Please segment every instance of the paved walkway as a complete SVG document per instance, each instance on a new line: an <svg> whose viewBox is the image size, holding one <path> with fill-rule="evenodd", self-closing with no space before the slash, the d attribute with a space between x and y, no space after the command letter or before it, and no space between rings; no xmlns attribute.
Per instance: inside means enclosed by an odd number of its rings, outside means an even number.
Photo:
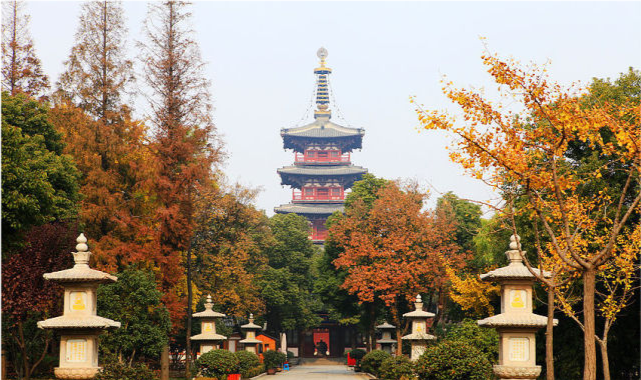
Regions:
<svg viewBox="0 0 641 380"><path fill-rule="evenodd" d="M356 373L346 365L300 365L291 367L291 370L279 372L273 379L276 380L287 378L288 379L321 380L361 380L370 379L368 376L361 373ZM268 380L272 376L266 376L260 379Z"/></svg>

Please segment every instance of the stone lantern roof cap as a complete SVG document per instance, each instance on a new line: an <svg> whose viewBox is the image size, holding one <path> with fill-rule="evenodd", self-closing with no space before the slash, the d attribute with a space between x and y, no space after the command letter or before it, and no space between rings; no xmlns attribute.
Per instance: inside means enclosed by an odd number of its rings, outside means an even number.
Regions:
<svg viewBox="0 0 641 380"><path fill-rule="evenodd" d="M477 325L484 327L492 327L496 328L507 327L532 328L539 328L547 326L547 317L531 313L513 313L511 314L504 313L493 316L477 321ZM555 327L558 323L558 319L553 319L553 324Z"/></svg>
<svg viewBox="0 0 641 380"><path fill-rule="evenodd" d="M38 328L43 329L66 329L75 328L96 329L119 328L122 324L110 319L94 315L88 316L80 316L74 317L65 315L57 317L51 318L37 323Z"/></svg>
<svg viewBox="0 0 641 380"><path fill-rule="evenodd" d="M407 340L431 340L436 339L436 337L430 334L423 332L414 332L410 334L404 336L400 339Z"/></svg>
<svg viewBox="0 0 641 380"><path fill-rule="evenodd" d="M69 282L117 282L117 277L104 272L92 269L89 266L89 260L92 253L88 251L87 240L82 232L77 239L76 252L72 252L75 264L73 268L50 273L46 273L42 276L47 280L64 283Z"/></svg>
<svg viewBox="0 0 641 380"><path fill-rule="evenodd" d="M375 343L384 344L393 344L397 342L395 339L380 339L375 341L377 342Z"/></svg>
<svg viewBox="0 0 641 380"><path fill-rule="evenodd" d="M423 303L420 294L416 297L415 305L415 309L414 311L403 314L403 317L408 318L423 318L434 317L435 315L434 313L423 311Z"/></svg>
<svg viewBox="0 0 641 380"><path fill-rule="evenodd" d="M250 322L244 325L240 326L241 329L248 330L258 330L262 329L262 327L253 323L254 321L253 315L251 312L248 321Z"/></svg>
<svg viewBox="0 0 641 380"><path fill-rule="evenodd" d="M377 326L376 325L376 329L382 329L380 330L387 329L396 329L396 327L395 326L390 324L386 321L382 324Z"/></svg>
<svg viewBox="0 0 641 380"><path fill-rule="evenodd" d="M205 303L205 310L203 311L192 314L193 317L200 318L219 318L226 317L226 315L212 310L213 306L211 295L207 295L207 300Z"/></svg>
<svg viewBox="0 0 641 380"><path fill-rule="evenodd" d="M222 335L210 332L206 332L208 333L203 333L195 335L190 338L191 340L210 341L218 341L227 340L227 337L226 337Z"/></svg>
<svg viewBox="0 0 641 380"><path fill-rule="evenodd" d="M521 251L520 237L517 235L512 235L510 238L509 250L505 253L510 262L507 266L496 269L484 274L479 275L482 281L499 281L513 279L519 279L534 280L535 276L530 271L523 263L520 251L525 255L525 251ZM551 273L547 271L543 271L543 275L546 277L550 277ZM533 268L534 273L541 274L540 270Z"/></svg>

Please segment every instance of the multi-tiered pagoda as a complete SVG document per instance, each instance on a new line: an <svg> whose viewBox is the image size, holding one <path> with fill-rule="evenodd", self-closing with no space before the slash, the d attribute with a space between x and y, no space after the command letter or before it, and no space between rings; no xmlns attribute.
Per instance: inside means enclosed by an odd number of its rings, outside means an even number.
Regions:
<svg viewBox="0 0 641 380"><path fill-rule="evenodd" d="M290 185L293 189L292 202L275 208L275 213L295 213L306 217L311 222L312 232L310 237L315 243L322 244L327 236L325 223L329 215L337 211L343 211L346 192L368 170L351 164L351 152L355 149L361 149L364 130L360 128L350 128L341 126L330 121L331 115L329 108L329 90L328 75L333 71L326 64L327 50L321 47L317 54L320 59L320 66L313 71L317 77L315 121L305 126L280 130L285 149L292 149L295 153L294 165L277 169L282 185Z"/></svg>

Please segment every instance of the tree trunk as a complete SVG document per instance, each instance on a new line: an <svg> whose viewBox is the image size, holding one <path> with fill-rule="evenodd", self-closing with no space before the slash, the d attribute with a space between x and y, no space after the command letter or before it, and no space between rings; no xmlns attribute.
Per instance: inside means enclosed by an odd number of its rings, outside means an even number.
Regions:
<svg viewBox="0 0 641 380"><path fill-rule="evenodd" d="M547 292L547 299L548 303L547 314L546 339L545 343L546 353L546 380L554 380L554 366L553 343L553 324L555 300L554 287L549 286Z"/></svg>
<svg viewBox="0 0 641 380"><path fill-rule="evenodd" d="M0 380L7 380L7 361L6 352L4 347L6 339L5 337L4 320L4 313L0 313Z"/></svg>
<svg viewBox="0 0 641 380"><path fill-rule="evenodd" d="M590 268L583 273L583 297L584 350L584 380L596 380L597 375L596 360L595 315L594 299L595 297L595 268Z"/></svg>
<svg viewBox="0 0 641 380"><path fill-rule="evenodd" d="M186 346L185 369L185 377L189 379L191 371L191 342L192 320L192 288L191 284L192 280L191 275L191 238L190 243L187 253L187 258L186 262L187 270L187 312L186 335Z"/></svg>
<svg viewBox="0 0 641 380"><path fill-rule="evenodd" d="M169 345L165 345L161 354L161 373L160 380L169 380Z"/></svg>
<svg viewBox="0 0 641 380"><path fill-rule="evenodd" d="M396 356L398 356L402 355L402 340L403 330L401 325L401 321L399 317L399 313L397 308L395 307L391 310L392 316L392 322L396 328L396 345L397 343L396 352Z"/></svg>
<svg viewBox="0 0 641 380"><path fill-rule="evenodd" d="M603 379L606 380L610 380L609 360L608 356L607 347L607 337L603 337L605 338L602 340L597 340L599 344L602 359L603 371Z"/></svg>

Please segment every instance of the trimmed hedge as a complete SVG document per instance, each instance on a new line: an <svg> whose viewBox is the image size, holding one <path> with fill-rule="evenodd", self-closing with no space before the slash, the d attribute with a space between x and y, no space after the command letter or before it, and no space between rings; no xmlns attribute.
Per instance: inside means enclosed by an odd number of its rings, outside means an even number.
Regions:
<svg viewBox="0 0 641 380"><path fill-rule="evenodd" d="M436 345L428 348L423 355L421 355L415 364L415 370L420 380L484 380L492 378L492 365L483 352L471 345L461 341L443 341Z"/></svg>
<svg viewBox="0 0 641 380"><path fill-rule="evenodd" d="M238 365L241 376L246 378L254 376L246 375L249 371L257 367L261 366L260 358L255 354L245 350L241 350L243 351L238 351L234 353L235 357L239 360L239 365Z"/></svg>
<svg viewBox="0 0 641 380"><path fill-rule="evenodd" d="M143 364L136 364L130 367L122 363L117 362L104 365L102 369L98 373L95 378L95 380L157 380L157 378L151 370Z"/></svg>
<svg viewBox="0 0 641 380"><path fill-rule="evenodd" d="M380 378L386 380L410 380L414 379L413 365L409 359L405 356L399 356L395 357L390 357L384 360L381 364L380 371Z"/></svg>
<svg viewBox="0 0 641 380"><path fill-rule="evenodd" d="M350 356L352 359L356 359L358 361L362 359L366 354L366 351L361 349L354 349L349 352Z"/></svg>
<svg viewBox="0 0 641 380"><path fill-rule="evenodd" d="M202 377L215 377L219 378L225 375L230 374L238 373L239 369L239 361L235 354L229 351L220 349L215 349L201 355L196 362L198 368Z"/></svg>
<svg viewBox="0 0 641 380"><path fill-rule="evenodd" d="M362 371L370 373L378 377L380 376L379 370L383 361L391 356L390 354L384 351L380 350L373 350L365 355L362 359L361 364Z"/></svg>

